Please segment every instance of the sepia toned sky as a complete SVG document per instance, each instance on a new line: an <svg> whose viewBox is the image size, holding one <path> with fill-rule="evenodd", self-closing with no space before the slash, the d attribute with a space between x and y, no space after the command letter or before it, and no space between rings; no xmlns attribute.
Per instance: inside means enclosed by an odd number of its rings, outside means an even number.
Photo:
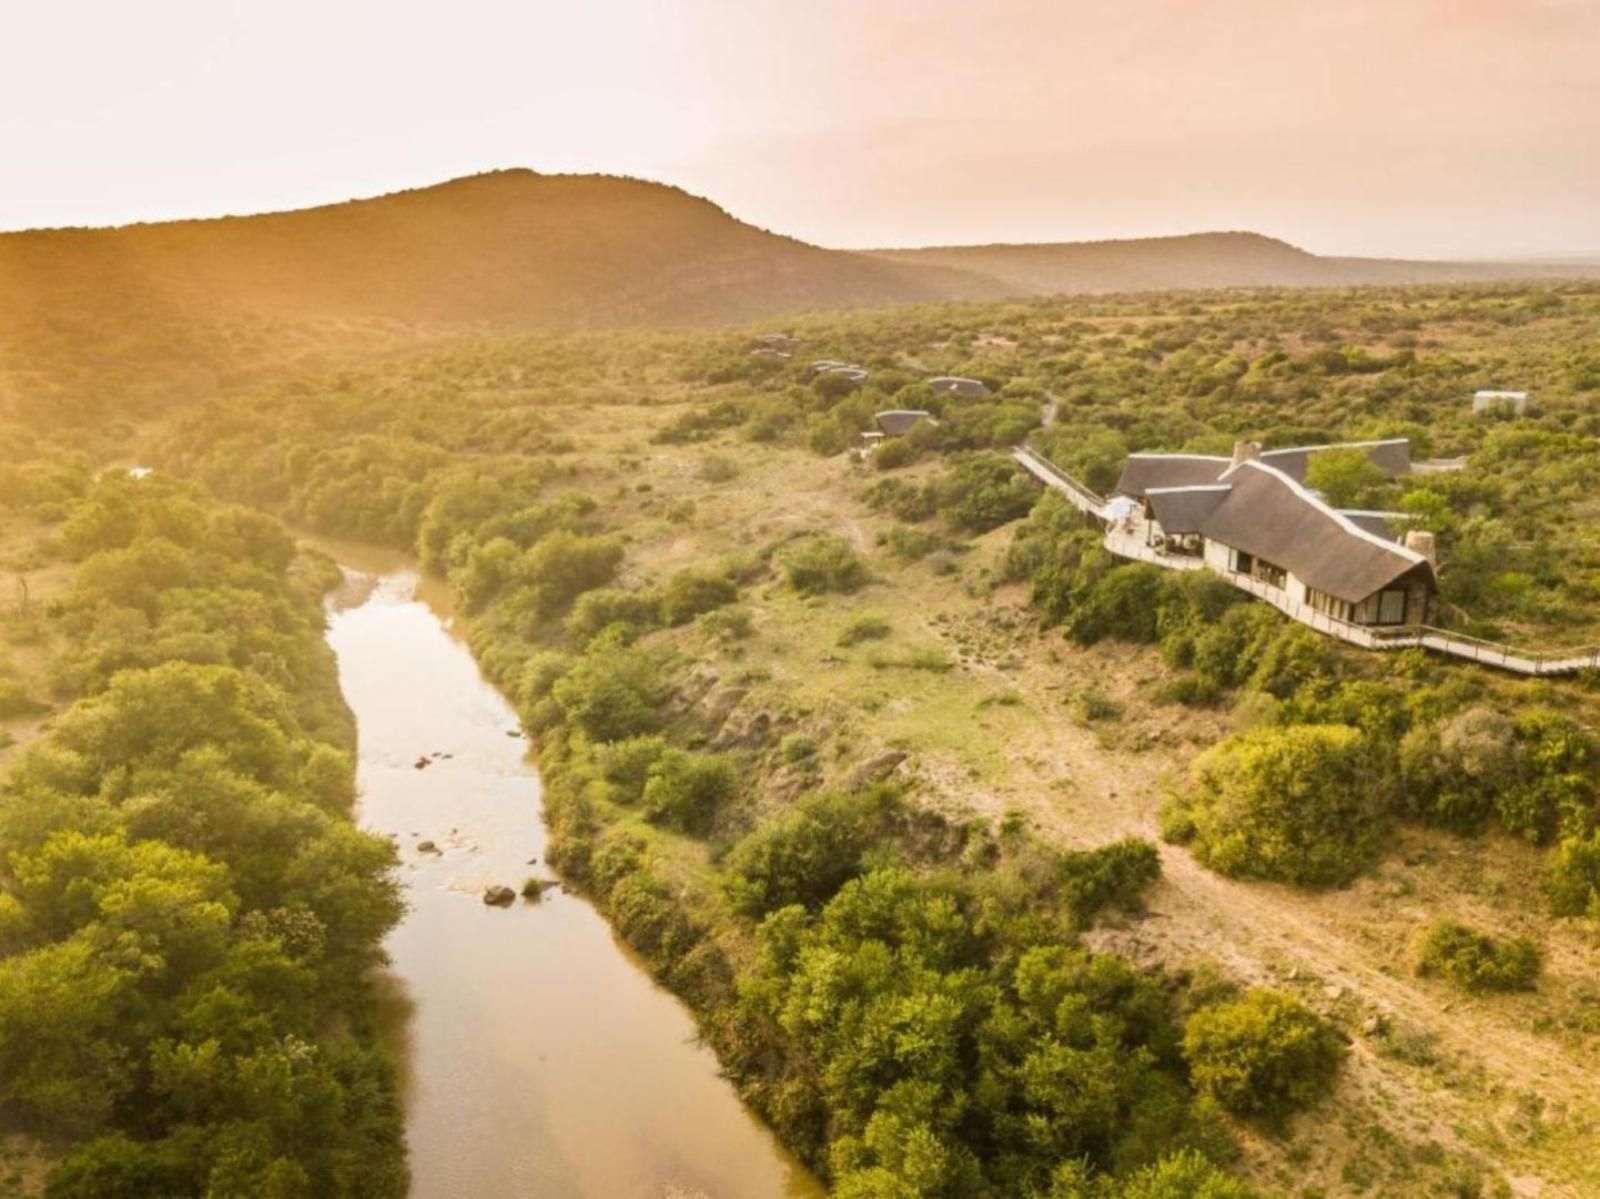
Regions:
<svg viewBox="0 0 1600 1199"><path fill-rule="evenodd" d="M564 0L139 0L5 0L0 48L0 228L121 222L281 209L374 194L501 166L629 174L678 184L759 225L832 246L867 246L1089 239L1216 229L1258 229L1323 253L1453 257L1600 255L1600 0Z"/></svg>

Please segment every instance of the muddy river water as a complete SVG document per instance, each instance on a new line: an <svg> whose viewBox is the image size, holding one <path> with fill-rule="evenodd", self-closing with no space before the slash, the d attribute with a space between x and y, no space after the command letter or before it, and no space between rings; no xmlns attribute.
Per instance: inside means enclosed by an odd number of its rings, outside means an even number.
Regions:
<svg viewBox="0 0 1600 1199"><path fill-rule="evenodd" d="M454 623L445 591L402 558L347 546L330 547L346 567L346 585L331 599L328 639L337 655L342 690L359 723L360 823L399 844L410 912L388 941L394 972L412 1007L406 1021L407 1131L418 1199L707 1196L711 1199L814 1199L823 1192L734 1094L681 1002L655 983L589 904L554 887L538 901L492 909L480 899L485 885L555 877L545 863L538 777L510 706L480 675ZM417 849L431 839L439 853Z"/></svg>

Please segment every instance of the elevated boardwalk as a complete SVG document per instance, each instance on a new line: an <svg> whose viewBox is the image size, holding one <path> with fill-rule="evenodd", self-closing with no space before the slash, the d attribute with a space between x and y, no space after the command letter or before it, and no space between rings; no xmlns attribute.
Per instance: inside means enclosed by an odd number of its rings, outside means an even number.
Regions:
<svg viewBox="0 0 1600 1199"><path fill-rule="evenodd" d="M1285 591L1245 574L1214 572L1218 577L1268 603L1296 621L1322 633L1361 648L1380 651L1416 647L1530 677L1567 675L1586 669L1600 669L1600 645L1561 650L1535 650L1512 647L1422 625L1368 626L1342 621L1292 599ZM1061 493L1076 509L1104 520L1108 502L1027 447L1021 445L1011 451L1018 464L1047 486ZM1182 571L1210 569L1200 557L1166 553L1147 544L1143 538L1113 526L1107 529L1104 540L1107 550L1120 557Z"/></svg>
<svg viewBox="0 0 1600 1199"><path fill-rule="evenodd" d="M1080 511L1100 519L1105 519L1106 500L1053 465L1026 446L1015 446L1012 451L1013 458L1027 471L1046 485L1060 492Z"/></svg>

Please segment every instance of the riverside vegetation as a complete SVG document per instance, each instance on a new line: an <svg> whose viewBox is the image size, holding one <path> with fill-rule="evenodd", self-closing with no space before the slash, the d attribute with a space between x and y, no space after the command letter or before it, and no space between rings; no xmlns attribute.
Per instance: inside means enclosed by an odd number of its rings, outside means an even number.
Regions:
<svg viewBox="0 0 1600 1199"><path fill-rule="evenodd" d="M1101 488L1130 449L1221 449L1243 434L1274 444L1407 434L1422 455L1468 456L1466 470L1387 483L1337 461L1321 483L1361 505L1420 512L1441 538L1448 620L1478 635L1575 641L1600 629L1594 531L1598 290L1553 286L1079 299L809 318L796 329L819 354L865 363L865 387L748 353L748 339L729 332L467 339L226 388L213 402L140 419L149 462L302 527L411 549L458 589L480 663L514 701L538 747L555 862L686 1001L749 1101L841 1195L1233 1196L1266 1191L1488 1194L1513 1167L1569 1188L1593 1184L1580 1086L1597 1030L1581 981L1482 1002L1537 1004L1556 1115L1537 1094L1529 1132L1490 1114L1497 1063L1470 1069L1384 1013L1353 1056L1345 1046L1362 1014L1229 941L1194 942L1180 913L1142 921L1139 909L1177 887L1217 920L1177 849L1158 850L1152 796L1171 791L1159 831L1217 872L1312 888L1272 902L1308 922L1383 870L1393 845L1441 918L1483 902L1435 861L1448 851L1545 858L1527 890L1496 896L1496 928L1434 930L1417 968L1474 992L1531 985L1542 957L1514 938L1534 930L1580 980L1600 891L1592 696L1587 680L1527 684L1411 654L1379 658L1333 646L1218 583L1115 562L1059 500L1039 494L999 451L1025 437ZM50 458L9 466L8 504L74 547L105 496ZM874 411L925 406L941 416L859 468L843 456ZM149 544L120 577L157 613L181 585ZM1512 380L1538 397L1522 419L1471 416L1471 390ZM309 1003L318 1027L368 1028L372 1000L358 990ZM935 370L984 378L989 399L934 396L919 379ZM1383 990L1410 1022L1437 1015L1427 989ZM1458 1131L1393 1114L1425 1092ZM166 643L126 626L101 635L121 652ZM332 1177L318 1158L280 1167L295 1186ZM20 903L31 850L19 840L5 888ZM117 1150L145 1154L162 1129L122 1128ZM383 860L373 858L371 938L382 934ZM211 663L199 637L172 651L185 672ZM96 762L92 793L140 775ZM83 665L86 694L126 678ZM106 1147L103 1136L70 1153L57 1174ZM1297 1134L1295 1115L1318 1105L1317 1128ZM296 794L282 771L254 781ZM355 957L326 975L360 979ZM1174 923L1171 945L1140 943Z"/></svg>
<svg viewBox="0 0 1600 1199"><path fill-rule="evenodd" d="M98 481L58 460L22 472L49 495L28 507L49 532L31 553L64 555L73 565L64 588L7 619L11 647L44 649L46 693L63 707L12 759L0 805L0 1104L8 1126L38 1136L59 1155L45 1188L50 1196L239 1195L404 1195L406 1182L395 1071L378 1038L369 968L380 960L379 941L401 914L390 844L353 828L352 732L323 641L320 600L333 564L301 555L273 518L208 499L191 486L113 474Z"/></svg>

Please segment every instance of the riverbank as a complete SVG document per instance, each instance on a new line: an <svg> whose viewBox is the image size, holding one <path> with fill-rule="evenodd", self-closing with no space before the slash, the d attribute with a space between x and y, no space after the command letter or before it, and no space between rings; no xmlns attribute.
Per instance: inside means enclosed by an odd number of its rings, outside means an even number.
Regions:
<svg viewBox="0 0 1600 1199"><path fill-rule="evenodd" d="M342 544L319 543L346 565L346 584L331 597L328 639L338 657L341 686L358 723L361 824L397 842L409 912L385 945L412 1008L408 1033L407 1135L418 1199L473 1194L592 1196L695 1194L716 1198L813 1199L821 1190L738 1099L681 1003L654 982L588 902L556 886L501 911L480 901L485 886L549 878L538 779L511 708L477 671L445 590L398 555Z"/></svg>

